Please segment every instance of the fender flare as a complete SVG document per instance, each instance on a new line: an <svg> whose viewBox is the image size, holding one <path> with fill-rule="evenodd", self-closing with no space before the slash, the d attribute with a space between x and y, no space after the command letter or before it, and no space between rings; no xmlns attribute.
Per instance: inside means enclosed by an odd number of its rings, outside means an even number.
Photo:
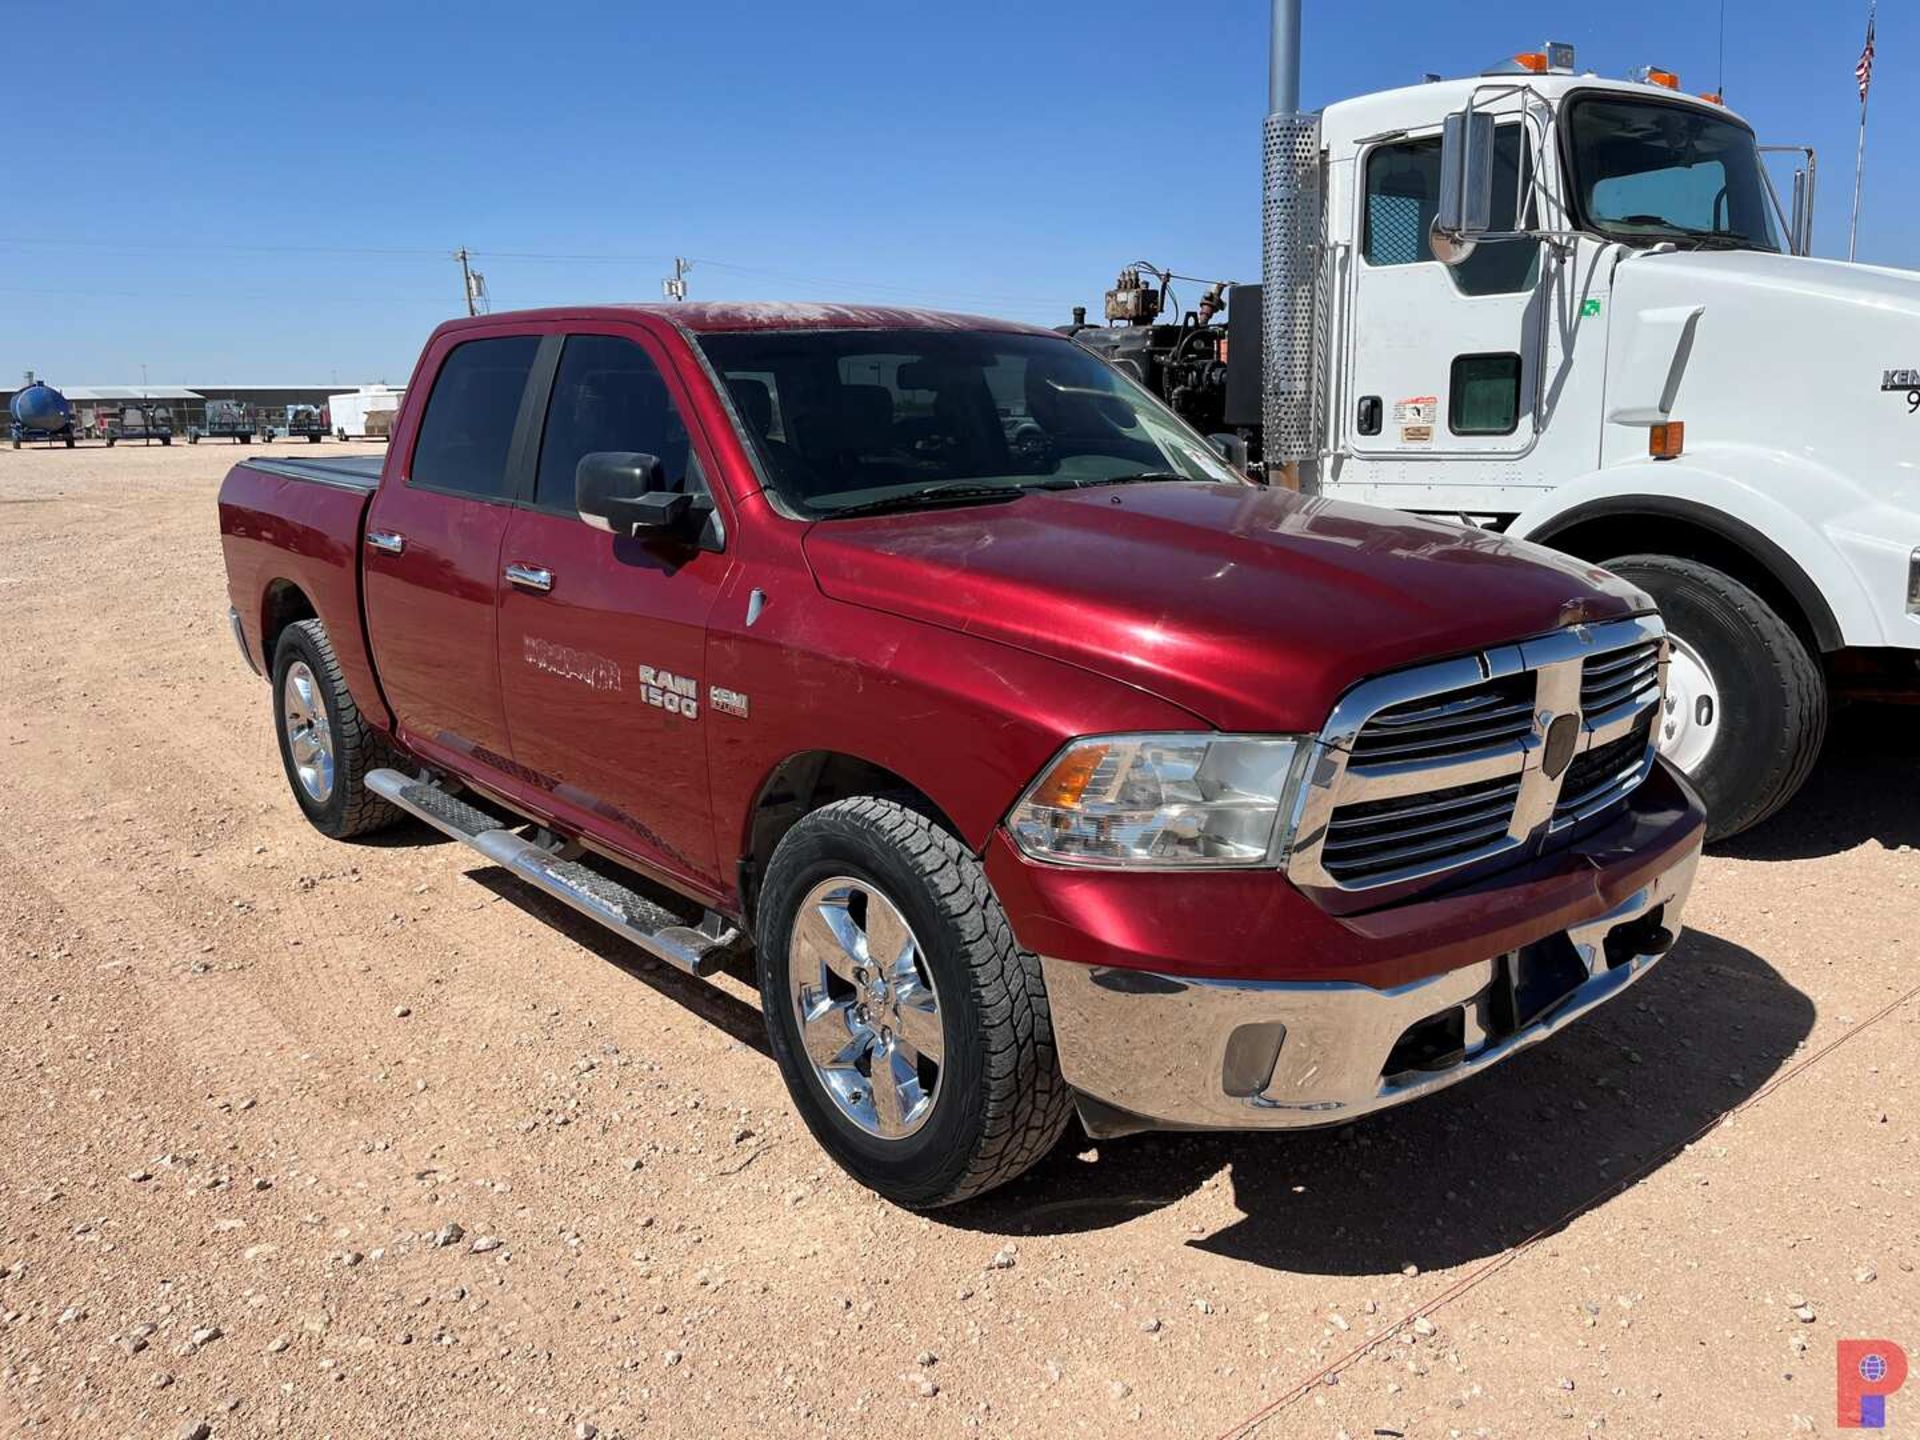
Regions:
<svg viewBox="0 0 1920 1440"><path fill-rule="evenodd" d="M1708 533L1745 553L1786 591L1804 615L1819 650L1828 653L1845 647L1844 631L1830 599L1799 558L1763 529L1719 506L1682 495L1613 487L1642 478L1603 470L1585 478L1590 483L1558 488L1545 503L1532 507L1515 518L1507 532L1515 537L1552 546L1557 537L1593 520L1652 517L1676 520ZM1691 479L1670 462L1662 462L1661 480L1668 486ZM1788 533L1806 528L1797 518L1782 530ZM1732 478L1712 473L1711 479L1724 485ZM1613 493L1592 493L1603 486L1591 482L1603 482Z"/></svg>

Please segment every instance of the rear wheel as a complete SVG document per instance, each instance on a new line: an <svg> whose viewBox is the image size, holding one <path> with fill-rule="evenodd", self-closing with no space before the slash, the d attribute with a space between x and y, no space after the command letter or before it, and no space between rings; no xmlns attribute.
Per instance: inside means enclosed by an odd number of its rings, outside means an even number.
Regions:
<svg viewBox="0 0 1920 1440"><path fill-rule="evenodd" d="M863 797L836 802L806 816L783 838L769 866L759 909L761 999L776 1059L801 1115L823 1148L856 1179L897 1203L922 1209L963 1200L1013 1179L1050 1151L1072 1114L1069 1093L1058 1067L1038 959L1020 950L977 859L947 830L897 800Z"/></svg>
<svg viewBox="0 0 1920 1440"><path fill-rule="evenodd" d="M345 684L324 626L316 619L287 625L276 644L272 675L274 712L283 764L295 799L311 823L329 837L342 839L376 830L394 822L402 813L364 786L364 774L390 761L390 749L378 734L364 723Z"/></svg>
<svg viewBox="0 0 1920 1440"><path fill-rule="evenodd" d="M1707 806L1709 839L1731 837L1771 816L1800 788L1817 758L1826 729L1827 697L1819 664L1786 622L1751 589L1707 564L1662 555L1630 555L1606 562L1606 567L1647 591L1658 604L1671 636L1668 696L1660 722L1659 749L1695 783Z"/></svg>

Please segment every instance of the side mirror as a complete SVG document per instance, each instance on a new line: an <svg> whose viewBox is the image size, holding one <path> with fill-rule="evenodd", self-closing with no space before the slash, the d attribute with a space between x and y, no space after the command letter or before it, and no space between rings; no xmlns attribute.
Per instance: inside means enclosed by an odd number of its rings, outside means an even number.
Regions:
<svg viewBox="0 0 1920 1440"><path fill-rule="evenodd" d="M1490 114L1466 110L1447 115L1443 126L1439 192L1430 238L1434 257L1449 265L1459 265L1473 253L1477 239L1491 228L1494 176L1495 121Z"/></svg>
<svg viewBox="0 0 1920 1440"><path fill-rule="evenodd" d="M1244 474L1248 468L1248 445L1242 437L1231 433L1215 433L1207 436L1208 441L1218 454L1238 471Z"/></svg>
<svg viewBox="0 0 1920 1440"><path fill-rule="evenodd" d="M693 506L690 495L667 490L664 469L657 456L641 452L595 452L582 456L576 468L576 508L585 523L618 536L636 537L668 533L682 528Z"/></svg>

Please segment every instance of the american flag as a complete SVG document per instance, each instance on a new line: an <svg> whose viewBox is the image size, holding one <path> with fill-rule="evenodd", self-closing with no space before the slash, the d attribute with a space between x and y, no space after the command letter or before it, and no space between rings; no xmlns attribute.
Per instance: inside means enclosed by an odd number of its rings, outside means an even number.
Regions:
<svg viewBox="0 0 1920 1440"><path fill-rule="evenodd" d="M1869 25L1864 49L1855 68L1855 75L1863 105L1867 98L1870 87L1875 50L1874 25L1874 14L1870 8Z"/></svg>

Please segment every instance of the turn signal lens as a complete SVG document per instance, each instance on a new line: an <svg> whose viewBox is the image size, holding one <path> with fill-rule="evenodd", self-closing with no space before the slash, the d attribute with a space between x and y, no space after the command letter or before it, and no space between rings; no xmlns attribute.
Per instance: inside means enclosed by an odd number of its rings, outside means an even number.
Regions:
<svg viewBox="0 0 1920 1440"><path fill-rule="evenodd" d="M1292 736L1221 736L1203 732L1091 738L1068 745L1010 812L1006 826L1021 850L1032 858L1079 865L1148 868L1244 866L1265 863L1284 852L1289 836L1299 766L1312 747Z"/></svg>
<svg viewBox="0 0 1920 1440"><path fill-rule="evenodd" d="M1065 754L1036 786L1029 798L1031 803L1053 808L1072 809L1080 804L1087 786L1107 757L1109 749L1107 745L1095 742L1079 746Z"/></svg>
<svg viewBox="0 0 1920 1440"><path fill-rule="evenodd" d="M1681 455L1684 447L1684 422L1671 421L1651 426L1649 433L1649 453L1652 458L1661 460L1672 459Z"/></svg>

